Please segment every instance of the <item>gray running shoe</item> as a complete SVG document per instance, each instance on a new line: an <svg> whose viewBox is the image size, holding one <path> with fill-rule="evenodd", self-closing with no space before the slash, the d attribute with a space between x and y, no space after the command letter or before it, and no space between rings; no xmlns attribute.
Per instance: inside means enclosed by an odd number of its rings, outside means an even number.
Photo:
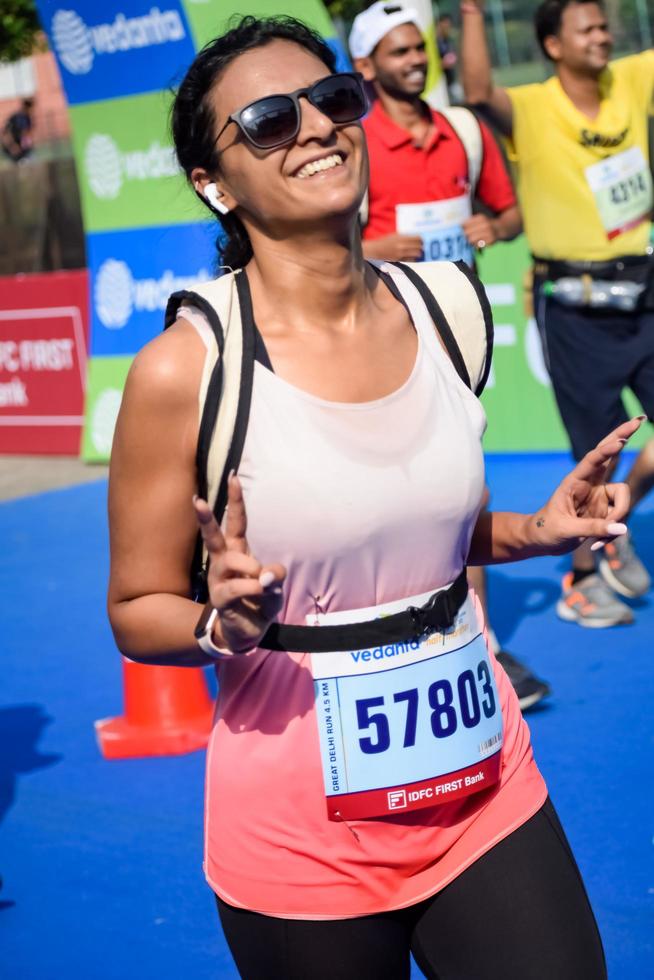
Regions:
<svg viewBox="0 0 654 980"><path fill-rule="evenodd" d="M521 710L526 711L551 694L550 686L531 672L527 666L505 650L500 650L496 655L496 659L505 671L518 697Z"/></svg>
<svg viewBox="0 0 654 980"><path fill-rule="evenodd" d="M605 544L598 566L599 572L606 583L616 592L625 597L634 598L642 596L651 588L651 578L645 567L635 552L630 536L628 534L617 538Z"/></svg>
<svg viewBox="0 0 654 980"><path fill-rule="evenodd" d="M634 618L632 610L617 598L598 573L592 573L573 585L572 581L574 573L570 572L563 578L562 595L557 604L556 610L559 617L567 622L575 622L581 626L593 628L603 628L621 624L633 623Z"/></svg>

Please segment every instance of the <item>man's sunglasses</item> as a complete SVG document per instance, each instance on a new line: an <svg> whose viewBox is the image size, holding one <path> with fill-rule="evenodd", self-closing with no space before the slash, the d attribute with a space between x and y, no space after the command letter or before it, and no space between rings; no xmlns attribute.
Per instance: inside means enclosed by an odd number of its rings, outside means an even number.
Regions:
<svg viewBox="0 0 654 980"><path fill-rule="evenodd" d="M245 137L253 146L265 150L274 148L293 141L299 132L301 124L300 98L305 97L308 102L336 124L346 124L360 120L369 108L361 74L353 73L332 73L306 88L302 88L290 93L266 96L251 103L231 115L216 137L216 143L227 127L233 122L237 124Z"/></svg>

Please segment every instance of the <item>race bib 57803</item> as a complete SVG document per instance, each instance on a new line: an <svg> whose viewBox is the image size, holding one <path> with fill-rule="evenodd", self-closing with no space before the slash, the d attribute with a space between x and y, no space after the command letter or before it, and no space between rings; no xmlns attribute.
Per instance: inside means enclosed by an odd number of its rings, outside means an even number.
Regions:
<svg viewBox="0 0 654 980"><path fill-rule="evenodd" d="M478 624L472 599L468 597L450 630L421 639L367 649L311 655L316 713L327 808L331 819L361 819L438 805L490 787L499 779L503 728L500 704L487 648ZM369 609L307 617L312 624L338 624L364 621L406 609L409 605L421 605L429 598L427 594Z"/></svg>

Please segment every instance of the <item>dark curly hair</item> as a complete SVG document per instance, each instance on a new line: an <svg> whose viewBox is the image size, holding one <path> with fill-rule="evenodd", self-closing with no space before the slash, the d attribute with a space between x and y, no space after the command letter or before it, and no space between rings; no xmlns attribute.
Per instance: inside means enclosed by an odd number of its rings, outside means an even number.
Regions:
<svg viewBox="0 0 654 980"><path fill-rule="evenodd" d="M563 12L568 6L575 4L594 3L603 10L603 0L544 0L537 9L534 16L534 25L537 39L540 47L545 57L552 61L544 45L546 37L558 35L561 27Z"/></svg>
<svg viewBox="0 0 654 980"><path fill-rule="evenodd" d="M192 170L199 166L212 173L220 167L214 139L216 122L210 98L210 92L221 72L242 53L265 45L276 39L292 41L318 57L332 74L335 70L335 55L321 36L299 20L285 16L258 19L252 16L244 16L226 33L207 44L198 54L181 82L173 103L171 115L171 128L177 158L189 181ZM235 269L243 267L252 257L251 243L245 227L235 214L219 215L203 198L204 202L220 220L224 234L218 237L217 245L222 264Z"/></svg>

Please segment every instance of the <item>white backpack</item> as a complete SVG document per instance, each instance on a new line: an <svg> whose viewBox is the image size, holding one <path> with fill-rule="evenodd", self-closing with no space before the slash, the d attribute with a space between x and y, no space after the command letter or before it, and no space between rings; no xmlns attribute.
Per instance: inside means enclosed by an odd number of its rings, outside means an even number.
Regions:
<svg viewBox="0 0 654 980"><path fill-rule="evenodd" d="M468 174L471 196L474 196L479 179L483 162L483 144L480 124L473 112L461 106L449 106L438 110L447 119L459 138L465 150L468 162Z"/></svg>

